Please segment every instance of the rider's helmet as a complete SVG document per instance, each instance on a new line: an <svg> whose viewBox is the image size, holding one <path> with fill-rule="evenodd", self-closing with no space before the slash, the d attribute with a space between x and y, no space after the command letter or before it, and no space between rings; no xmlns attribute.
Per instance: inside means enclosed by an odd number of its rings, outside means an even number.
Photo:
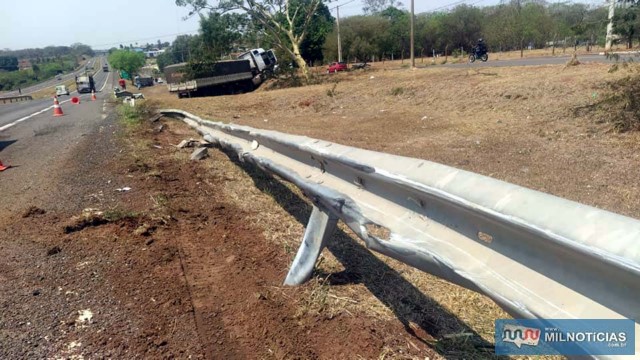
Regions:
<svg viewBox="0 0 640 360"><path fill-rule="evenodd" d="M483 41L483 39L481 38L477 41L480 43L484 42Z"/></svg>

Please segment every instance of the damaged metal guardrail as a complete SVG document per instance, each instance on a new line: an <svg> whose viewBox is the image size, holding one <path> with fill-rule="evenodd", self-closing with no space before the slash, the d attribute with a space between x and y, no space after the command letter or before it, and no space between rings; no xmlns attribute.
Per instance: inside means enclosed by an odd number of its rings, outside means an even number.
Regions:
<svg viewBox="0 0 640 360"><path fill-rule="evenodd" d="M0 102L1 100L3 104L9 103L34 100L33 99L31 95L19 95L21 96L16 96L0 97Z"/></svg>
<svg viewBox="0 0 640 360"><path fill-rule="evenodd" d="M485 294L515 318L580 319L605 319L628 318L636 322L636 339L640 330L640 221L484 176L428 161L365 150L300 136L205 120L182 110L160 110L163 115L179 118L197 130L207 141L236 152L241 161L247 161L298 186L313 203L313 210L301 245L285 281L287 285L300 284L309 279L319 255L334 230L338 219L344 221L366 244L368 248L469 289ZM640 341L635 341L636 351L640 354Z"/></svg>

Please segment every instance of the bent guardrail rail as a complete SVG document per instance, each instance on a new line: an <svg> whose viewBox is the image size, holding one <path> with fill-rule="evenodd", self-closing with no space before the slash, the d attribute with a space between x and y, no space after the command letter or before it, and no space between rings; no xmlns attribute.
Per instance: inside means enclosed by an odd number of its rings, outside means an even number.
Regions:
<svg viewBox="0 0 640 360"><path fill-rule="evenodd" d="M368 248L469 289L485 294L515 318L576 319L609 319L628 318L635 321L636 340L640 332L640 221L634 219L477 174L424 160L365 150L301 136L205 120L181 110L160 110L163 115L179 118L195 129L209 142L234 151L241 161L247 161L298 186L314 205L300 248L285 280L286 285L298 285L309 279L317 259L340 218L362 239ZM640 341L635 341L635 350L640 351Z"/></svg>
<svg viewBox="0 0 640 360"><path fill-rule="evenodd" d="M31 95L19 95L21 96L16 96L0 97L0 102L1 100L3 104L6 104L7 102L11 103L16 102L33 100L33 99Z"/></svg>

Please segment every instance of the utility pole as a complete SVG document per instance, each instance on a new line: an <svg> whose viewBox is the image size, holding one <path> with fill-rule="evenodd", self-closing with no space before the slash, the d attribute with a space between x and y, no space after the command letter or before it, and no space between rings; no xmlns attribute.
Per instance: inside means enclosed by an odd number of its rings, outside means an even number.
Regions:
<svg viewBox="0 0 640 360"><path fill-rule="evenodd" d="M342 63L342 53L341 42L340 29L340 25L339 23L340 19L339 8L355 1L357 0L351 0L339 5L337 5L329 10L337 9L337 32L338 52L338 61Z"/></svg>
<svg viewBox="0 0 640 360"><path fill-rule="evenodd" d="M410 42L411 62L411 67L415 69L415 59L414 52L415 54L414 47L414 0L411 0L411 9L410 30Z"/></svg>
<svg viewBox="0 0 640 360"><path fill-rule="evenodd" d="M341 6L337 6L336 8L337 12L337 33L338 53L338 62L342 62L342 54L341 43L340 30L340 26L339 22L340 20L339 7Z"/></svg>
<svg viewBox="0 0 640 360"><path fill-rule="evenodd" d="M611 49L613 38L613 21L615 10L615 0L609 0L610 4L609 5L609 11L608 18L609 22L607 26L606 33L606 38L605 51L610 51Z"/></svg>

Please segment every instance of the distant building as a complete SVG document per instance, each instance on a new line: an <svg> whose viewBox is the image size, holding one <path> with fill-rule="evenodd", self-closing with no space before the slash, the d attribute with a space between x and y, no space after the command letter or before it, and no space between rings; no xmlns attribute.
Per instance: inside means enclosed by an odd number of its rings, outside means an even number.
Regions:
<svg viewBox="0 0 640 360"><path fill-rule="evenodd" d="M27 70L32 68L32 65L29 59L20 59L18 64L19 70Z"/></svg>
<svg viewBox="0 0 640 360"><path fill-rule="evenodd" d="M154 58L161 54L165 52L165 49L160 49L162 50L157 49L153 49L149 51L146 51L145 53L146 57L150 58Z"/></svg>

